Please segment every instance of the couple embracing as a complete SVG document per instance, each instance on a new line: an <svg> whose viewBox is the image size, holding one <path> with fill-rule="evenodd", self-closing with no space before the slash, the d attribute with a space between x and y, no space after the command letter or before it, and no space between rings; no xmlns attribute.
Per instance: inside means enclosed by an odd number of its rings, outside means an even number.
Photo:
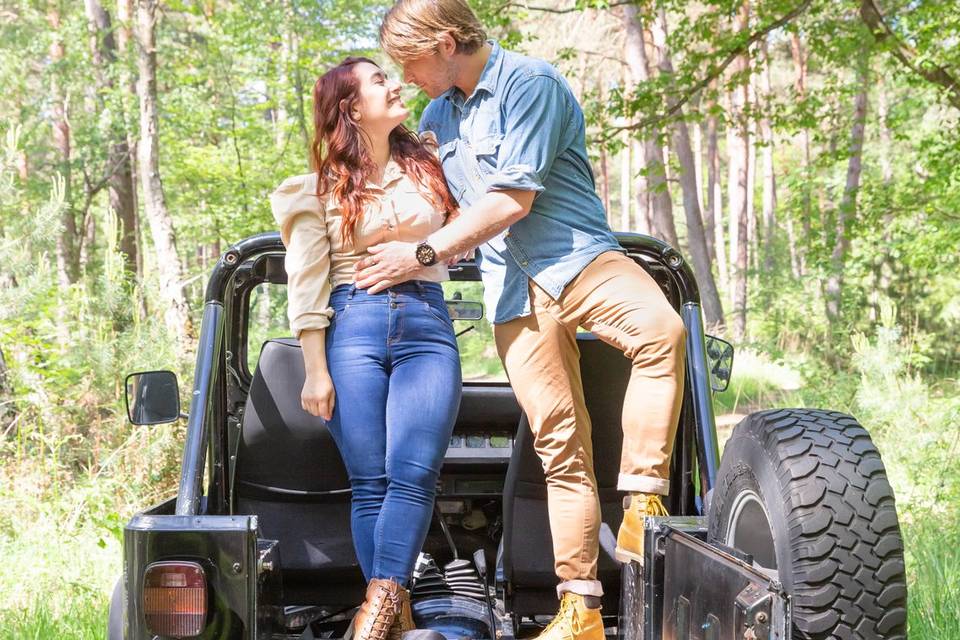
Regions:
<svg viewBox="0 0 960 640"><path fill-rule="evenodd" d="M314 89L314 172L285 180L270 198L287 250L289 321L302 346L307 378L301 395L303 409L326 420L348 471L352 489L352 537L369 588L353 629L358 640L386 640L413 628L407 586L430 523L437 480L459 407L461 376L457 345L439 283L447 278L447 264L475 248L497 349L521 408L526 413L545 472L560 607L557 616L539 637L602 640L601 585L597 578L600 518L588 417L580 378L576 331L580 326L620 349L633 365L623 412L623 451L618 488L625 493L625 514L617 539L617 558L642 561L643 516L665 513L660 497L668 492L669 461L679 416L683 381L684 327L654 280L625 254L609 229L586 152L584 114L564 78L548 63L506 51L489 39L465 0L398 0L380 26L380 45L403 70L403 80L417 85L432 99L422 115L419 136L401 125L409 113L400 99L400 85L368 58L348 58L319 78Z"/></svg>

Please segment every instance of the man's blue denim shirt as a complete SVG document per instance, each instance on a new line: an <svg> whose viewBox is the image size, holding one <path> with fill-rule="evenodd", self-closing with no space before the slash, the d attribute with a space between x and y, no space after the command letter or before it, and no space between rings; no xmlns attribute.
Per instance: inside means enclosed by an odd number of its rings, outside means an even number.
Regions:
<svg viewBox="0 0 960 640"><path fill-rule="evenodd" d="M558 298L566 285L602 251L622 250L607 223L603 205L595 191L595 181L585 148L585 125L583 113L565 79L549 63L503 50L496 42L491 42L493 49L472 95L467 98L456 86L430 102L421 117L420 132L433 131L438 139L441 162L449 189L462 208L472 205L487 192L512 189L538 191L529 214L479 248L477 259L484 284L488 319L498 324L529 314L528 277L554 298Z"/></svg>

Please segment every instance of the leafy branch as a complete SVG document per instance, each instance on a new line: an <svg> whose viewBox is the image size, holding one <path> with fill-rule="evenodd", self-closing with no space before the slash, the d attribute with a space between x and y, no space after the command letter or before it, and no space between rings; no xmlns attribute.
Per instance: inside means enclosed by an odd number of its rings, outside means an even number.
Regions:
<svg viewBox="0 0 960 640"><path fill-rule="evenodd" d="M875 40L881 44L889 42L891 54L915 73L928 81L937 85L946 90L946 96L951 105L960 110L960 84L946 68L923 59L917 51L902 40L887 23L874 0L862 0L860 7L860 16L869 29Z"/></svg>
<svg viewBox="0 0 960 640"><path fill-rule="evenodd" d="M752 33L748 37L729 49L721 61L713 65L701 79L690 86L673 102L661 113L652 115L628 125L623 125L606 129L598 141L602 143L607 141L622 131L643 129L658 125L668 118L674 115L696 95L708 87L710 83L720 76L738 57L748 52L751 46L765 38L771 32L784 26L805 12L811 5L814 0L803 0L799 5L779 18Z"/></svg>

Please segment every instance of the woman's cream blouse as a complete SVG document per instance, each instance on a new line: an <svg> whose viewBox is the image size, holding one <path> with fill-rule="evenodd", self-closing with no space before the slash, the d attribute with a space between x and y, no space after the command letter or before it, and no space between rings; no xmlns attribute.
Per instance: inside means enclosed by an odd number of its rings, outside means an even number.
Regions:
<svg viewBox="0 0 960 640"><path fill-rule="evenodd" d="M390 241L419 242L444 225L444 213L436 209L417 182L403 173L398 163L391 159L385 167L382 186L367 182L367 190L377 198L367 205L357 225L354 242L344 245L341 239L342 218L338 204L329 196L323 204L317 193L317 173L294 176L284 181L270 197L273 214L280 227L281 238L286 248L285 266L288 276L288 315L291 329L298 338L303 330L327 328L334 313L328 304L332 287L353 282L355 264L368 254L368 247ZM417 279L439 282L449 279L446 264L438 264L422 270Z"/></svg>

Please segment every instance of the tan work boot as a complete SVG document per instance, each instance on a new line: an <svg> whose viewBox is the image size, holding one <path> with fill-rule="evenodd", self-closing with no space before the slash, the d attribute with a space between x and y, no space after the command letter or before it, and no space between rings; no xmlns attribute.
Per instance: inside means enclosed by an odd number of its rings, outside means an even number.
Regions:
<svg viewBox="0 0 960 640"><path fill-rule="evenodd" d="M559 610L556 616L535 640L604 640L604 628L599 608L589 608L585 605L584 596L568 592L563 594Z"/></svg>
<svg viewBox="0 0 960 640"><path fill-rule="evenodd" d="M615 557L621 562L625 563L633 561L644 565L644 520L646 516L664 516L668 515L659 495L653 494L633 493L624 498L624 516L618 533Z"/></svg>
<svg viewBox="0 0 960 640"><path fill-rule="evenodd" d="M395 580L375 579L369 582L366 592L366 597L353 621L353 640L388 640L391 629L402 611L402 597L401 592L405 590Z"/></svg>
<svg viewBox="0 0 960 640"><path fill-rule="evenodd" d="M401 640L403 634L416 628L412 615L412 611L410 599L410 593L407 589L400 587L399 591L400 601L400 610L388 632L387 640Z"/></svg>

